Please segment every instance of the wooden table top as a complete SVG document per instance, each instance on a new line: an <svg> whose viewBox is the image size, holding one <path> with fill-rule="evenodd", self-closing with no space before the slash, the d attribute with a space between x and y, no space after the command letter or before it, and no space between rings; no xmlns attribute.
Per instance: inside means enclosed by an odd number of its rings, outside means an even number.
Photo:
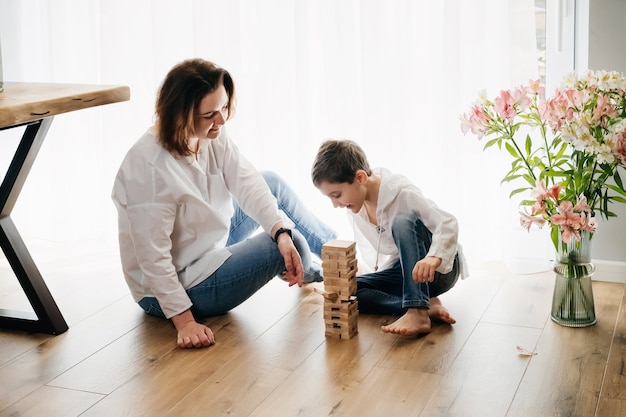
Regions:
<svg viewBox="0 0 626 417"><path fill-rule="evenodd" d="M118 102L130 100L130 88L125 86L74 84L4 82L4 91L0 93L0 128L13 126L68 112Z"/></svg>

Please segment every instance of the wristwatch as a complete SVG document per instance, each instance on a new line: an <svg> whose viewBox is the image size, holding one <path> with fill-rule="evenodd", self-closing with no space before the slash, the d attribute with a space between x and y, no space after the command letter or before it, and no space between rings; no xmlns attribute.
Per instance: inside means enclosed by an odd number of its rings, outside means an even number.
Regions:
<svg viewBox="0 0 626 417"><path fill-rule="evenodd" d="M285 233L287 233L293 240L292 231L292 230L287 228L281 227L276 231L274 236L273 239L274 242L277 243L277 240L280 234Z"/></svg>

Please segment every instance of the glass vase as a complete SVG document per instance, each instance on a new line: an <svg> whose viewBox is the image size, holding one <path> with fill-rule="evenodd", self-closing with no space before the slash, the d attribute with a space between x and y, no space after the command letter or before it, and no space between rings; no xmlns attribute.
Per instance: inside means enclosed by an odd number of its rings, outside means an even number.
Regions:
<svg viewBox="0 0 626 417"><path fill-rule="evenodd" d="M592 233L583 231L580 235L580 241L572 237L569 243L563 242L560 238L553 269L556 274L551 315L552 320L558 324L568 327L583 327L590 326L596 323L595 310L591 278L595 270L595 266L591 261L591 247Z"/></svg>

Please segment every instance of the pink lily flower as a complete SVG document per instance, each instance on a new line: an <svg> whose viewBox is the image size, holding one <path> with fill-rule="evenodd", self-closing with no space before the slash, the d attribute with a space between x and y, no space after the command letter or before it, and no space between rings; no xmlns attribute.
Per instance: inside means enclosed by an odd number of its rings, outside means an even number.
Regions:
<svg viewBox="0 0 626 417"><path fill-rule="evenodd" d="M618 113L615 107L604 95L600 94L597 98L597 105L593 112L593 116L592 120L595 122L602 120L604 118L609 117L613 118L618 116Z"/></svg>
<svg viewBox="0 0 626 417"><path fill-rule="evenodd" d="M564 187L560 186L562 185L556 184L552 186L548 192L548 197L549 197L556 202L560 201L559 200L559 196Z"/></svg>
<svg viewBox="0 0 626 417"><path fill-rule="evenodd" d="M531 215L535 216L536 215L541 214L545 214L546 212L546 208L543 199L535 202L531 209Z"/></svg>
<svg viewBox="0 0 626 417"><path fill-rule="evenodd" d="M541 83L541 79L536 79L538 80L529 80L529 84L527 88L527 91L532 94L536 94L543 95L545 92L545 88Z"/></svg>
<svg viewBox="0 0 626 417"><path fill-rule="evenodd" d="M540 200L544 200L548 193L544 182L539 180L536 181L536 186L531 191L531 196L539 201Z"/></svg>
<svg viewBox="0 0 626 417"><path fill-rule="evenodd" d="M590 207L587 202L586 195L585 197L582 193L578 198L576 203L573 208L574 211L585 212L589 212L591 211Z"/></svg>
<svg viewBox="0 0 626 417"><path fill-rule="evenodd" d="M540 229L546 222L546 221L543 217L539 216L534 216L530 215L523 211L520 211L520 225L526 229L526 230L530 230L531 224L536 224Z"/></svg>
<svg viewBox="0 0 626 417"><path fill-rule="evenodd" d="M594 217L588 216L583 212L582 214L581 212L581 221L582 225L581 230L590 231L588 232L594 233L596 230L596 221Z"/></svg>
<svg viewBox="0 0 626 417"><path fill-rule="evenodd" d="M461 124L461 129L464 134L471 130L472 133L477 135L479 140L484 136L488 128L488 123L490 118L487 114L482 107L476 105L471 108L471 112L469 115L465 114L460 118Z"/></svg>
<svg viewBox="0 0 626 417"><path fill-rule="evenodd" d="M517 88L514 92L511 98L512 98L513 102L509 104L517 107L519 112L523 112L531 106L532 100L527 96L526 89L522 87L523 88Z"/></svg>
<svg viewBox="0 0 626 417"><path fill-rule="evenodd" d="M568 243L570 242L573 236L576 240L580 240L580 236L578 232L570 227L569 227L565 225L561 227L562 232L561 234L561 238L563 242Z"/></svg>
<svg viewBox="0 0 626 417"><path fill-rule="evenodd" d="M620 132L614 148L614 152L616 156L620 158L623 164L626 164L626 131L621 131L623 132Z"/></svg>
<svg viewBox="0 0 626 417"><path fill-rule="evenodd" d="M517 113L513 105L514 101L511 97L511 93L507 90L503 90L500 94L495 100L494 110L502 119L506 119L509 123L513 123L515 117Z"/></svg>
<svg viewBox="0 0 626 417"><path fill-rule="evenodd" d="M575 89L565 90L564 94L567 98L571 104L571 106L575 108L576 109L581 109L585 100L586 94L583 92Z"/></svg>

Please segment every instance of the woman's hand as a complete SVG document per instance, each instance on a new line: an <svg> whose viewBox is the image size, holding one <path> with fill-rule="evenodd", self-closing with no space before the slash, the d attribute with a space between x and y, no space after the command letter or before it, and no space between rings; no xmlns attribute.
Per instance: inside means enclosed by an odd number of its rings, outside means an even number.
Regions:
<svg viewBox="0 0 626 417"><path fill-rule="evenodd" d="M417 283L426 282L433 282L435 274L436 269L440 266L442 261L441 258L436 257L432 256L427 256L416 263L416 264L412 272L413 281Z"/></svg>
<svg viewBox="0 0 626 417"><path fill-rule="evenodd" d="M283 279L289 283L289 287L297 284L300 288L303 285L304 271L300 255L295 247L291 238L287 233L283 233L278 236L277 243L278 248L285 261L285 272L283 272Z"/></svg>
<svg viewBox="0 0 626 417"><path fill-rule="evenodd" d="M177 346L180 348L198 348L207 347L215 344L215 338L210 328L200 323L196 322L190 310L186 310L186 311L178 315L172 317L172 321L176 328L178 333L177 338Z"/></svg>

